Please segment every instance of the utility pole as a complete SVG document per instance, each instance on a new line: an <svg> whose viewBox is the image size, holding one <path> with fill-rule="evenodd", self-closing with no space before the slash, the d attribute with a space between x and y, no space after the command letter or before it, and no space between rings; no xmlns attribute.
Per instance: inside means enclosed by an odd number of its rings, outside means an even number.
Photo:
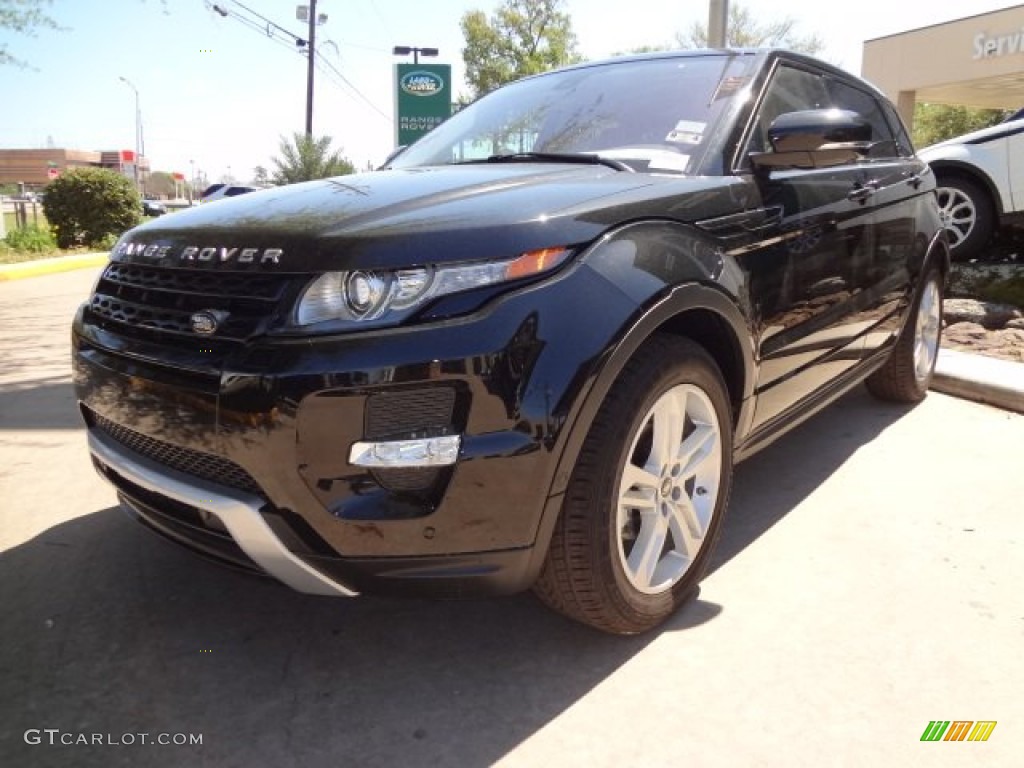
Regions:
<svg viewBox="0 0 1024 768"><path fill-rule="evenodd" d="M138 90L133 83L123 76L118 78L131 88L135 95L135 114L136 118L135 135L134 181L138 192L142 195L142 182L139 165L141 159L141 155L144 150L142 142L142 127L139 94Z"/></svg>
<svg viewBox="0 0 1024 768"><path fill-rule="evenodd" d="M708 48L725 48L727 39L727 28L729 4L728 0L709 0L708 44Z"/></svg>
<svg viewBox="0 0 1024 768"><path fill-rule="evenodd" d="M305 130L307 138L312 138L313 134L314 69L315 59L315 33L317 22L316 6L317 0L310 0L308 27L307 53L308 57L307 88L306 113L306 123Z"/></svg>

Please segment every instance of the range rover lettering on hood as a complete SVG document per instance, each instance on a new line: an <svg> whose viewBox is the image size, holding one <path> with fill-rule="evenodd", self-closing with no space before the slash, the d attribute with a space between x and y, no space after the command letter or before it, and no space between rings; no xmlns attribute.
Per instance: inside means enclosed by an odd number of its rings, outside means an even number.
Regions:
<svg viewBox="0 0 1024 768"><path fill-rule="evenodd" d="M254 248L201 246L186 246L177 253L178 260L186 262L258 264L280 264L284 250L277 248ZM176 249L172 246L164 246L142 243L122 242L114 250L114 256L132 256L155 260L160 260L174 257Z"/></svg>

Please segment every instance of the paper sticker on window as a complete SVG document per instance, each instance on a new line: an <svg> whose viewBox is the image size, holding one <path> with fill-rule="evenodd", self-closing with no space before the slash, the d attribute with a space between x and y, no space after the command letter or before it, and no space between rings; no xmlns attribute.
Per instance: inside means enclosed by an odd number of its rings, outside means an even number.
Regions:
<svg viewBox="0 0 1024 768"><path fill-rule="evenodd" d="M666 142L685 144L699 144L706 126L706 122L679 120L672 131L665 138Z"/></svg>
<svg viewBox="0 0 1024 768"><path fill-rule="evenodd" d="M676 153L661 153L650 159L648 165L648 170L654 172L661 170L666 171L685 172L687 168L690 156Z"/></svg>

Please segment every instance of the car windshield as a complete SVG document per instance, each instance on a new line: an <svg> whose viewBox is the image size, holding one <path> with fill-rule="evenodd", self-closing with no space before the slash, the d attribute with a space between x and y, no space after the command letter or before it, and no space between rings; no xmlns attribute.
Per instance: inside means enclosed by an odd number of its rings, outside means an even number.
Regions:
<svg viewBox="0 0 1024 768"><path fill-rule="evenodd" d="M648 59L600 64L561 71L516 82L490 93L458 113L399 155L388 167L396 168L515 159L562 160L571 155L585 154L626 163L636 171L686 173L689 159L715 130L715 125L731 98L746 86L749 57L733 54Z"/></svg>

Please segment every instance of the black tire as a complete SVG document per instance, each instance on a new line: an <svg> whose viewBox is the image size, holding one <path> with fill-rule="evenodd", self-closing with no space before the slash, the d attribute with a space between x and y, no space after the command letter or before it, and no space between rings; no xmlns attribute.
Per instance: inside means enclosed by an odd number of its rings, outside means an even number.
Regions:
<svg viewBox="0 0 1024 768"><path fill-rule="evenodd" d="M925 276L914 302L913 308L887 362L866 380L867 389L879 399L893 402L914 403L921 401L925 396L932 379L941 339L943 277L938 269L932 268ZM917 345L927 343L930 348L931 333L934 333L934 351L925 359L921 358L925 351ZM929 297L929 285L935 292L933 298L937 298L937 306L933 306ZM926 330L929 335L927 340L922 337ZM927 303L923 316L921 306Z"/></svg>
<svg viewBox="0 0 1024 768"><path fill-rule="evenodd" d="M668 618L693 594L708 564L728 501L732 475L732 413L720 371L705 350L688 339L656 334L635 354L609 393L589 431L570 481L545 564L533 590L545 604L571 618L612 634L634 634L654 628ZM661 463L655 452L673 456L658 474L643 475L656 481L646 486L632 485L625 492L639 495L656 486L641 504L650 516L620 503L620 482L629 459L633 469L645 473L636 462L651 466ZM660 452L655 446L655 405L683 403L678 442L667 437ZM661 524L662 543L646 546L647 552L658 553L649 561L638 548L640 562L651 562L647 592L634 585L638 573L627 574L627 563L642 539L657 541L644 526ZM694 523L684 535L675 534L683 520ZM675 575L654 585L659 572ZM683 566L679 549L687 549L688 564ZM681 451L699 444L701 448L688 455ZM629 517L625 526L619 524L623 513ZM676 434L676 429L666 429L665 436Z"/></svg>
<svg viewBox="0 0 1024 768"><path fill-rule="evenodd" d="M995 224L995 214L991 200L987 192L978 182L960 175L938 175L936 188L939 204L950 245L950 256L953 261L966 261L979 255L992 238Z"/></svg>

